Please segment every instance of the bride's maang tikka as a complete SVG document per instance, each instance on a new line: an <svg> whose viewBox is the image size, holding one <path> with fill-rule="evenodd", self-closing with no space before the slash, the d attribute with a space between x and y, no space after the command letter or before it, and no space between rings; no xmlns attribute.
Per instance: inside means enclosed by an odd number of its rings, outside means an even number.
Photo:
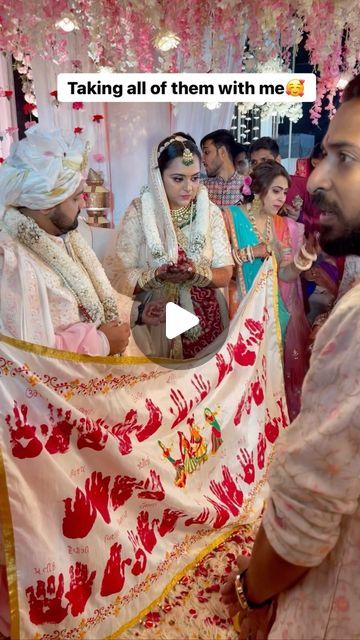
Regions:
<svg viewBox="0 0 360 640"><path fill-rule="evenodd" d="M182 163L186 166L190 166L194 161L194 156L192 151L186 147L182 138L178 137L174 137L166 141L158 150L157 157L159 158L162 152L170 145L175 142L180 142L184 148L182 156Z"/></svg>
<svg viewBox="0 0 360 640"><path fill-rule="evenodd" d="M194 160L193 152L185 146L185 145L183 142L184 150L182 156L182 163L186 166L193 164Z"/></svg>

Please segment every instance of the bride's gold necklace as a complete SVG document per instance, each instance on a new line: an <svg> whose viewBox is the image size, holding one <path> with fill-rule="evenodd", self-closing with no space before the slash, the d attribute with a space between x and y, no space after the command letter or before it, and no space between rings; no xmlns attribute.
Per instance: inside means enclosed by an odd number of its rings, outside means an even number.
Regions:
<svg viewBox="0 0 360 640"><path fill-rule="evenodd" d="M188 225L191 221L195 219L196 215L196 211L194 208L194 203L192 202L187 205L181 208L175 210L171 210L171 215L174 223L176 227L180 229Z"/></svg>

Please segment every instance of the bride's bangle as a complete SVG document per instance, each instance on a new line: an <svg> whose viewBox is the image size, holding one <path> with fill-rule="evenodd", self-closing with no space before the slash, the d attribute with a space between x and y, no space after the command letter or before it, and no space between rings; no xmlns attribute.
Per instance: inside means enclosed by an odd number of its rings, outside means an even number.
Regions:
<svg viewBox="0 0 360 640"><path fill-rule="evenodd" d="M142 272L139 277L138 284L141 289L146 290L160 288L165 284L156 277L156 273L157 269L149 269Z"/></svg>

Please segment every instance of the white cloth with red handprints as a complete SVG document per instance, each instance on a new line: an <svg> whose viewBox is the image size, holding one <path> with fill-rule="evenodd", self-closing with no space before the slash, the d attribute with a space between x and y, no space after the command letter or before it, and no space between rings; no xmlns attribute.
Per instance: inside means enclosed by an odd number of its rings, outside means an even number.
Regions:
<svg viewBox="0 0 360 640"><path fill-rule="evenodd" d="M189 566L244 523L253 522L261 510L266 489L267 469L277 438L288 422L284 391L274 283L276 278L271 261L267 261L234 319L223 347L211 359L199 360L197 367L186 370L168 369L142 358L95 358L50 350L3 337L0 341L1 434L0 439L5 483L0 487L2 524L10 599L13 637L44 639L115 636L137 622Z"/></svg>

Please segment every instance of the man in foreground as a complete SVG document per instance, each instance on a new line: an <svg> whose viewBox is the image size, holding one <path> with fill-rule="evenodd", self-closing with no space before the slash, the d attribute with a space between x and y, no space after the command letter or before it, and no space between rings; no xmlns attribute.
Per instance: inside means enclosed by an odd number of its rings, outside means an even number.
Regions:
<svg viewBox="0 0 360 640"><path fill-rule="evenodd" d="M269 634L270 639L284 638L322 640L356 639L360 637L359 583L360 567L359 541L360 519L360 432L359 428L360 390L360 284L356 284L339 301L318 335L314 345L310 369L304 383L301 413L283 435L269 477L271 493L250 561L239 559L239 574L223 587L223 600L229 607L230 615L236 615L241 638L267 637L276 600L278 600L275 621ZM350 82L344 94L343 104L332 121L324 141L325 158L310 176L308 187L322 210L320 244L329 255L360 255L360 74Z"/></svg>

